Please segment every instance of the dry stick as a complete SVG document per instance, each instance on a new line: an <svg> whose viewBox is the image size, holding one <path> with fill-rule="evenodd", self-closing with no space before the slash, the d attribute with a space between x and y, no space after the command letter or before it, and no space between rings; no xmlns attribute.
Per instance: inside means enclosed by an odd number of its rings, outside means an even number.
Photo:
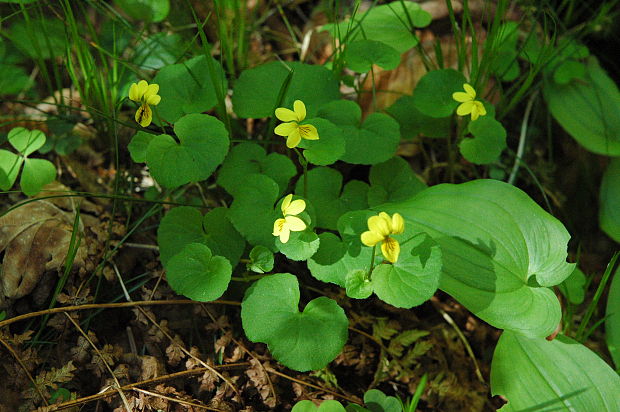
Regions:
<svg viewBox="0 0 620 412"><path fill-rule="evenodd" d="M361 400L347 396L331 390L300 380L277 371L271 368L265 368L268 372L284 378L303 385L322 391L326 392L346 400L357 404L361 404Z"/></svg>
<svg viewBox="0 0 620 412"><path fill-rule="evenodd" d="M45 404L45 405L49 405L47 400L41 391L39 387L35 382L35 381L23 362L16 353L13 349L4 339L0 338L0 342L9 352L16 360L24 371L28 378L31 382L37 392Z"/></svg>
<svg viewBox="0 0 620 412"><path fill-rule="evenodd" d="M220 409L213 408L200 404L175 398L154 392L138 388L132 388L133 391L139 392L155 397L157 397L171 401L176 402L180 404L187 405L195 407L212 411L226 412Z"/></svg>
<svg viewBox="0 0 620 412"><path fill-rule="evenodd" d="M121 398L124 405L127 411L131 411L131 407L130 407L123 391L120 389L121 385L116 376L107 362L99 350L89 337L83 330L80 326L69 314L65 312L64 314L75 327L83 336L92 347L95 351L101 360L112 377L116 385L115 389L118 393Z"/></svg>
<svg viewBox="0 0 620 412"><path fill-rule="evenodd" d="M350 326L349 325L348 329L357 333L365 337L374 342L384 350L389 353L388 348L384 346L384 344L379 340L374 337L368 333L354 327Z"/></svg>
<svg viewBox="0 0 620 412"><path fill-rule="evenodd" d="M217 376L221 379L234 391L236 395L241 396L237 389L230 380L225 377L211 366L199 358L194 355L189 351L177 343L172 336L165 331L155 320L151 318L143 308L137 307L146 318L153 323L153 325L169 339L172 344L176 346L184 353L188 356L195 360L208 369Z"/></svg>
<svg viewBox="0 0 620 412"><path fill-rule="evenodd" d="M174 373L122 386L120 389L125 391L132 390L136 387L144 385L152 384L157 382L164 381L187 375L201 374L209 370L208 368L197 368L195 369L187 370ZM111 390L73 400L58 404L51 405L47 410L49 412L66 409L82 404L118 394L116 390ZM249 362L234 363L236 364L219 365L214 367L220 369L227 369L242 366L249 366Z"/></svg>
<svg viewBox="0 0 620 412"><path fill-rule="evenodd" d="M0 322L0 328L4 327L16 322L27 319L44 315L69 312L82 310L131 307L166 305L181 305L188 304L192 305L201 304L201 302L184 299L182 300L164 300L142 301L137 301L114 303L84 304L85 305L70 306L55 308L34 312L28 313L8 319ZM227 305L240 306L241 302L221 300L216 300L208 303L213 304L222 304Z"/></svg>
<svg viewBox="0 0 620 412"><path fill-rule="evenodd" d="M266 369L262 363L257 358L253 353L246 348L238 341L231 337L232 341L238 346L253 359L258 363L265 374L271 391L273 395L275 403L277 404L277 395L271 379ZM206 312L213 322L217 324L215 317L212 315L205 305L201 305L201 308ZM224 329L221 327L218 328L224 333L225 333Z"/></svg>

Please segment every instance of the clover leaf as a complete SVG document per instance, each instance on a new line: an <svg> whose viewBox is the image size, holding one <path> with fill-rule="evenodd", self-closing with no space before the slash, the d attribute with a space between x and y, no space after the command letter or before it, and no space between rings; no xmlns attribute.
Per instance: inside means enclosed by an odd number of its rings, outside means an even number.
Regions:
<svg viewBox="0 0 620 412"><path fill-rule="evenodd" d="M376 164L387 160L395 154L400 139L399 123L389 116L382 113L372 113L362 122L362 113L360 107L354 102L346 100L338 100L322 106L317 116L328 120L343 130L345 138L345 153L340 160L355 164Z"/></svg>
<svg viewBox="0 0 620 412"><path fill-rule="evenodd" d="M301 371L321 369L334 359L341 351L348 337L348 320L342 308L333 300L326 297L319 297L309 302L301 313L298 308L300 296L297 278L289 273L281 273L268 276L254 283L246 292L241 309L242 324L248 338L254 342L263 342L267 344L274 358L289 368Z"/></svg>
<svg viewBox="0 0 620 412"><path fill-rule="evenodd" d="M206 302L218 299L226 290L231 279L232 269L230 263L226 258L219 256L213 256L211 250L203 244L191 243L184 246L179 253L170 258L166 267L166 278L169 284L174 291L196 301Z"/></svg>
<svg viewBox="0 0 620 412"><path fill-rule="evenodd" d="M190 182L197 182L208 178L219 164L223 161L228 151L229 142L228 133L223 124L214 117L202 114L190 114L184 116L175 123L174 130L179 140L179 143L171 136L164 134L153 137L148 144L146 151L146 162L154 178L163 186L170 188L174 188ZM133 149L139 159L143 156L139 145L145 146L144 135L139 134Z"/></svg>

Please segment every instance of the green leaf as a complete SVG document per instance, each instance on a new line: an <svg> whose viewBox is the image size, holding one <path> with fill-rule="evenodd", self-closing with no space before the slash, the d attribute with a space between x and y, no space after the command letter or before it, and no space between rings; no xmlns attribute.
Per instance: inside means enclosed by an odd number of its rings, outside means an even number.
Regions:
<svg viewBox="0 0 620 412"><path fill-rule="evenodd" d="M416 177L408 163L400 157L395 157L385 162L371 166L369 178L371 184L368 194L368 204L371 207L388 202L395 202L409 199L427 187L420 179Z"/></svg>
<svg viewBox="0 0 620 412"><path fill-rule="evenodd" d="M500 25L495 36L489 36L490 42L490 51L488 55L490 59L490 71L500 77L502 81L512 81L516 79L521 71L517 60L519 53L517 49L517 45L519 33L519 24L516 22L508 22Z"/></svg>
<svg viewBox="0 0 620 412"><path fill-rule="evenodd" d="M163 67L155 77L152 82L160 85L159 94L162 100L156 109L160 117L167 122L174 123L185 114L205 112L213 108L217 102L216 92L210 76L209 67L206 56L202 55L179 64L175 64ZM226 80L220 64L216 60L211 59L216 72L216 76L221 82L222 89L227 90Z"/></svg>
<svg viewBox="0 0 620 412"><path fill-rule="evenodd" d="M403 138L408 139L414 139L420 134L426 137L437 138L444 138L449 136L450 128L451 116L439 118L430 117L419 111L415 106L413 96L405 95L397 100L393 105L386 109L386 112L397 120L400 126L400 131Z"/></svg>
<svg viewBox="0 0 620 412"><path fill-rule="evenodd" d="M267 155L265 149L257 144L248 142L239 144L234 146L224 161L218 173L217 183L221 186L229 193L233 195L240 190L244 190L245 178L248 174L262 173L273 179L278 185L280 189L279 193L283 193L287 188L290 180L297 172L295 165L288 157L278 153L271 153Z"/></svg>
<svg viewBox="0 0 620 412"><path fill-rule="evenodd" d="M312 118L320 106L330 101L340 99L339 85L332 72L324 67L294 62L287 62L286 66L280 62L270 62L244 71L235 83L232 100L235 113L242 118L255 118L270 117L274 115L274 110L278 107L292 108L294 100L301 100L305 103L308 118ZM281 103L278 102L278 97L286 79L289 73L289 68L294 71Z"/></svg>
<svg viewBox="0 0 620 412"><path fill-rule="evenodd" d="M367 272L369 268L372 252L372 248L365 247L360 248L360 242L355 246L344 243L335 234L328 232L319 234L320 246L317 252L307 262L310 271L313 277L323 282L328 282L336 284L347 289L347 276L352 272L359 270ZM356 296L348 295L352 297Z"/></svg>
<svg viewBox="0 0 620 412"><path fill-rule="evenodd" d="M226 290L231 279L232 267L226 258L219 256L212 256L211 250L203 244L191 243L183 247L181 251L170 259L166 268L166 277L169 284L174 291L196 301L206 302L218 299Z"/></svg>
<svg viewBox="0 0 620 412"><path fill-rule="evenodd" d="M46 138L45 134L39 130L28 130L22 127L18 127L12 129L8 134L8 140L10 144L24 156L28 156L40 148L45 144Z"/></svg>
<svg viewBox="0 0 620 412"><path fill-rule="evenodd" d="M413 96L413 102L416 108L422 113L430 117L439 118L450 116L455 110L460 103L454 100L452 96L453 92L459 92L463 91L463 85L466 81L465 77L458 71L451 69L443 69L439 70L433 70L424 75L419 81L415 89Z"/></svg>
<svg viewBox="0 0 620 412"><path fill-rule="evenodd" d="M373 7L366 13L361 13L356 16L352 25L353 29L348 35L348 41L365 38L381 42L392 47L399 53L403 53L418 44L419 40L415 34L415 27L425 27L431 23L431 15L425 11L417 3L393 1L392 3ZM335 37L339 36L335 24L324 27ZM352 23L348 21L339 23L340 31L344 32L345 28Z"/></svg>
<svg viewBox="0 0 620 412"><path fill-rule="evenodd" d="M144 41L140 41L136 46L132 62L144 70L159 70L165 66L174 64L182 57L185 47L183 39L181 35L177 33L170 34L163 32L149 35ZM158 80L153 82L159 84Z"/></svg>
<svg viewBox="0 0 620 412"><path fill-rule="evenodd" d="M317 218L315 226L328 229L336 229L337 220L344 213L350 210L351 206L359 205L365 203L365 199L359 200L351 200L356 197L366 195L363 191L358 190L359 186L353 181L349 182L345 187L341 196L342 176L337 170L326 167L316 167L308 172L308 176L307 197L314 207L317 213ZM295 193L301 196L304 192L304 177L302 176L298 181L295 187ZM347 190L349 186L354 187L356 191ZM349 198L345 200L345 192ZM362 208L366 208L365 204Z"/></svg>
<svg viewBox="0 0 620 412"><path fill-rule="evenodd" d="M166 18L170 10L170 0L114 0L115 3L130 17L135 20L148 23L153 22L160 22Z"/></svg>
<svg viewBox="0 0 620 412"><path fill-rule="evenodd" d="M401 404L397 398L390 396L385 395L382 391L376 389L372 389L367 391L364 395L364 402L365 404L371 412L402 412Z"/></svg>
<svg viewBox="0 0 620 412"><path fill-rule="evenodd" d="M442 254L438 244L424 233L420 233L407 242L401 244L401 251L398 260L393 264L381 264L375 267L372 273L372 280L373 290L381 300L394 306L402 308L410 308L421 304L432 297L438 288L442 265ZM406 226L404 235L400 235L401 239L407 235L411 236L413 229Z"/></svg>
<svg viewBox="0 0 620 412"><path fill-rule="evenodd" d="M250 174L244 177L244 189L239 191L235 192L233 202L230 208L229 217L234 226L245 238L252 246L261 245L273 251L277 250L275 244L275 236L273 236L273 226L276 219L281 217L281 211L274 210L274 205L279 195L279 188L275 181L269 177L261 174Z"/></svg>
<svg viewBox="0 0 620 412"><path fill-rule="evenodd" d="M501 395L507 398L509 403L501 408L502 412L533 410L558 411L593 411L610 412L620 410L620 377L596 354L584 346L569 338L561 335L551 341L541 338L529 338L517 333L505 331L500 338L494 353L491 370L491 386L493 395Z"/></svg>
<svg viewBox="0 0 620 412"><path fill-rule="evenodd" d="M340 353L348 337L348 320L343 310L334 300L324 297L317 298L309 302L301 313L298 308L300 296L297 278L289 273L281 273L262 278L246 291L242 304L241 314L243 327L248 338L254 342L263 342L267 344L274 358L289 368L300 371L316 370L324 367Z"/></svg>
<svg viewBox="0 0 620 412"><path fill-rule="evenodd" d="M67 37L65 34L65 26L64 22L56 18L51 19L31 17L29 22L22 20L16 21L9 29L8 36L12 43L23 53L34 59L38 58L45 59L49 59L55 56L64 56L66 51L67 43Z"/></svg>
<svg viewBox="0 0 620 412"><path fill-rule="evenodd" d="M566 263L569 234L561 223L543 210L522 191L508 184L493 180L477 180L459 185L442 184L426 189L408 201L384 205L387 213L399 212L406 219L406 225L429 234L441 247L443 264L440 288L451 295L476 315L497 328L514 330L530 336L547 336L554 331L561 318L560 305L550 286L559 284L572 273L575 265Z"/></svg>
<svg viewBox="0 0 620 412"><path fill-rule="evenodd" d="M459 144L459 148L464 158L469 161L476 164L488 164L497 161L502 152L506 147L506 131L502 124L488 115L481 117L474 121L471 121L468 126L469 131L475 138L465 138Z"/></svg>
<svg viewBox="0 0 620 412"><path fill-rule="evenodd" d="M400 138L399 124L392 118L382 113L371 113L362 123L361 118L361 108L354 102L346 100L339 100L322 106L319 111L318 116L328 120L343 130L345 138L345 153L340 160L355 164L376 164L387 160L393 156L397 150Z"/></svg>
<svg viewBox="0 0 620 412"><path fill-rule="evenodd" d="M19 173L21 166L23 162L23 158L9 151L5 150L0 150L0 189L5 191L11 189L15 182Z"/></svg>
<svg viewBox="0 0 620 412"><path fill-rule="evenodd" d="M595 57L590 57L586 65L586 81L574 81L568 84L562 85L546 79L543 90L550 112L559 124L586 149L592 152L609 156L620 156L620 93L615 83L599 65Z"/></svg>
<svg viewBox="0 0 620 412"><path fill-rule="evenodd" d="M33 83L29 76L23 68L10 64L0 63L0 95L4 96L6 95L17 94L30 87ZM0 59L2 59L1 55Z"/></svg>
<svg viewBox="0 0 620 412"><path fill-rule="evenodd" d="M250 261L247 265L247 269L254 272L259 273L267 273L273 270L274 264L274 256L272 252L264 246L259 245L252 248L249 255Z"/></svg>
<svg viewBox="0 0 620 412"><path fill-rule="evenodd" d="M614 158L609 163L602 179L599 196L600 201L599 218L599 225L604 232L617 242L620 242L620 158Z"/></svg>
<svg viewBox="0 0 620 412"><path fill-rule="evenodd" d="M184 116L175 123L174 130L181 144L178 144L171 136L163 134L154 137L148 145L146 156L146 161L154 178L164 187L174 188L189 182L196 182L207 179L215 169L224 159L228 151L229 143L228 132L222 123L214 117L202 114L190 114Z"/></svg>
<svg viewBox="0 0 620 412"><path fill-rule="evenodd" d="M319 136L319 140L310 140L302 139L298 147L305 149L303 152L304 157L312 164L317 165L324 166L332 164L339 160L345 152L345 137L342 129L336 126L328 120L320 118L309 119L306 123L314 125L317 129Z"/></svg>
<svg viewBox="0 0 620 412"><path fill-rule="evenodd" d="M586 66L582 63L578 61L570 59L567 59L558 66L553 73L553 81L559 84L563 85L568 84L572 81L577 80L587 81L586 76Z"/></svg>
<svg viewBox="0 0 620 412"><path fill-rule="evenodd" d="M146 162L147 154L147 149L150 143L156 136L156 135L142 131L138 131L133 137L128 145L128 149L130 153L131 157L134 162L142 163Z"/></svg>
<svg viewBox="0 0 620 412"><path fill-rule="evenodd" d="M56 168L50 161L43 159L27 159L24 160L24 166L20 180L21 191L28 196L33 196L39 193L42 187L55 180L56 176Z"/></svg>
<svg viewBox="0 0 620 412"><path fill-rule="evenodd" d="M291 232L288 242L284 243L280 242L279 238L276 238L276 247L289 259L297 261L307 260L316 253L319 248L320 241L318 236L312 231L307 230L299 232Z"/></svg>
<svg viewBox="0 0 620 412"><path fill-rule="evenodd" d="M361 39L347 44L344 56L347 66L352 70L359 73L365 73L371 70L373 63L387 70L391 70L397 67L400 63L400 53L392 47L382 42L373 40Z"/></svg>
<svg viewBox="0 0 620 412"><path fill-rule="evenodd" d="M350 297L356 299L365 299L372 295L373 291L373 287L372 282L368 277L367 279L368 272L367 270L357 269L346 273L345 280L346 295Z"/></svg>
<svg viewBox="0 0 620 412"><path fill-rule="evenodd" d="M618 371L620 368L620 269L616 269L609 290L606 308L605 331L607 346Z"/></svg>
<svg viewBox="0 0 620 412"><path fill-rule="evenodd" d="M241 235L234 227L228 218L230 210L224 207L216 207L203 216L202 226L206 235L206 239L205 243L211 250L214 254L226 257L233 267L237 265L245 249L245 241Z"/></svg>
<svg viewBox="0 0 620 412"><path fill-rule="evenodd" d="M558 287L560 291L568 300L571 304L578 305L583 303L585 294L585 288L587 281L585 274L581 270L575 266L575 268L571 275L562 282Z"/></svg>
<svg viewBox="0 0 620 412"><path fill-rule="evenodd" d="M297 402L292 409L291 412L345 412L345 408L341 404L341 403L335 400L329 400L323 401L318 408L312 401L308 400L302 400L304 401Z"/></svg>

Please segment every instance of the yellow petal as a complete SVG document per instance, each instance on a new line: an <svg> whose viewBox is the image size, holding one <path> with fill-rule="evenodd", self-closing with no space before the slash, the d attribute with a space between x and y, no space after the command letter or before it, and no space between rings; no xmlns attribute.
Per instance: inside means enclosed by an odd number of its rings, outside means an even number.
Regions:
<svg viewBox="0 0 620 412"><path fill-rule="evenodd" d="M306 202L302 199L298 199L293 201L292 201L285 211L285 215L297 215L305 210L306 206Z"/></svg>
<svg viewBox="0 0 620 412"><path fill-rule="evenodd" d="M157 95L157 94L159 90L159 85L157 84L151 84L149 85L148 85L144 95L145 100L149 98L151 96Z"/></svg>
<svg viewBox="0 0 620 412"><path fill-rule="evenodd" d="M138 92L138 85L137 83L133 83L130 87L129 92L129 96L130 100L137 102L140 102L140 96Z"/></svg>
<svg viewBox="0 0 620 412"><path fill-rule="evenodd" d="M370 231L375 233L383 238L390 234L390 223L389 219L387 220L380 216L373 216L368 219L368 227Z"/></svg>
<svg viewBox="0 0 620 412"><path fill-rule="evenodd" d="M297 121L297 117L296 113L289 109L285 108L278 108L275 110L275 114L278 119L285 122L296 121Z"/></svg>
<svg viewBox="0 0 620 412"><path fill-rule="evenodd" d="M462 92L456 92L452 94L452 97L455 101L463 103L462 102L472 101L470 100L472 100L470 96L466 93Z"/></svg>
<svg viewBox="0 0 620 412"><path fill-rule="evenodd" d="M477 120L479 116L483 116L486 115L486 110L483 104L479 101L475 101L472 103L474 103L471 114L472 121L473 121Z"/></svg>
<svg viewBox="0 0 620 412"><path fill-rule="evenodd" d="M142 104L138 109L136 112L135 117L136 122L140 124L143 127L147 127L151 124L152 120L152 111L149 106L148 104Z"/></svg>
<svg viewBox="0 0 620 412"><path fill-rule="evenodd" d="M281 209L284 216L286 216L286 211L291 203L292 197L294 195L290 194L286 196L285 197L281 205Z"/></svg>
<svg viewBox="0 0 620 412"><path fill-rule="evenodd" d="M395 213L392 217L391 232L393 234L399 234L403 232L404 230L404 221L402 217L399 213Z"/></svg>
<svg viewBox="0 0 620 412"><path fill-rule="evenodd" d="M286 221L284 220L286 219L279 218L281 219L277 219L274 223L273 232L272 234L275 236L279 236L281 233L284 227Z"/></svg>
<svg viewBox="0 0 620 412"><path fill-rule="evenodd" d="M307 124L308 125L300 125L299 127L299 131L302 138L309 140L317 140L319 139L318 132L315 126Z"/></svg>
<svg viewBox="0 0 620 412"><path fill-rule="evenodd" d="M150 96L145 99L147 104L155 106L158 105L161 100L161 96L160 96L156 94Z"/></svg>
<svg viewBox="0 0 620 412"><path fill-rule="evenodd" d="M361 241L364 245L369 246L374 246L378 243L384 239L384 237L379 234L376 233L371 231L367 231L362 233L361 237Z"/></svg>
<svg viewBox="0 0 620 412"><path fill-rule="evenodd" d="M286 222L285 227L288 227L289 230L294 231L302 231L306 229L306 225L304 221L299 218L295 216L286 216L285 218Z"/></svg>
<svg viewBox="0 0 620 412"><path fill-rule="evenodd" d="M289 225L284 224L281 231L279 235L280 241L283 243L287 243L289 239L290 235L290 230L288 226Z"/></svg>
<svg viewBox="0 0 620 412"><path fill-rule="evenodd" d="M387 260L392 263L395 263L398 259L400 251L400 246L397 240L392 238L388 237L381 243L381 249L382 253Z"/></svg>
<svg viewBox="0 0 620 412"><path fill-rule="evenodd" d="M298 128L295 128L288 136L286 143L287 147L289 148L293 148L297 146L301 140L301 136Z"/></svg>
<svg viewBox="0 0 620 412"><path fill-rule="evenodd" d="M472 86L467 83L466 82L463 86L464 89L468 96L469 95L472 101L476 96L476 92L475 90Z"/></svg>
<svg viewBox="0 0 620 412"><path fill-rule="evenodd" d="M457 115L461 116L465 116L471 113L473 109L474 103L473 101L469 101L463 103L458 106L457 111Z"/></svg>
<svg viewBox="0 0 620 412"><path fill-rule="evenodd" d="M305 104L300 100L295 100L294 103L294 112L297 118L297 121L300 122L304 120L306 116L306 111Z"/></svg>
<svg viewBox="0 0 620 412"><path fill-rule="evenodd" d="M140 101L148 89L148 83L144 80L142 80L138 82L137 89L137 93L139 97Z"/></svg>
<svg viewBox="0 0 620 412"><path fill-rule="evenodd" d="M283 123L279 125L274 129L274 133L280 136L284 136L285 137L290 135L294 130L298 128L298 124L295 122L290 122L288 123Z"/></svg>

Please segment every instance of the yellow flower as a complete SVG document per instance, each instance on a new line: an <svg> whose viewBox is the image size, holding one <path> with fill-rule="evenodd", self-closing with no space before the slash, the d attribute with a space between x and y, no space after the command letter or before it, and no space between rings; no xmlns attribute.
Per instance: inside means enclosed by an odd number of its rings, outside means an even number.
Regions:
<svg viewBox="0 0 620 412"><path fill-rule="evenodd" d="M303 220L295 216L304 211L306 206L305 200L299 199L292 201L292 194L288 194L284 199L282 203L281 208L284 218L279 218L274 222L273 235L275 236L279 236L281 242L286 243L289 239L290 231L303 231L307 227Z"/></svg>
<svg viewBox="0 0 620 412"><path fill-rule="evenodd" d="M381 241L381 251L386 260L394 264L397 260L400 252L400 246L397 240L393 239L388 235L395 234L401 234L404 230L404 221L401 215L395 212L391 218L386 212L380 212L378 216L373 216L368 219L368 225L369 231L362 233L361 238L362 243L367 246L374 246Z"/></svg>
<svg viewBox="0 0 620 412"><path fill-rule="evenodd" d="M136 112L135 117L136 122L140 124L143 128L149 126L152 121L152 111L149 105L157 106L161 100L161 96L158 95L159 87L158 83L149 85L145 80L141 80L140 82L132 84L129 91L129 96L130 100L140 103L140 106Z"/></svg>
<svg viewBox="0 0 620 412"><path fill-rule="evenodd" d="M454 100L461 103L457 109L457 114L460 116L464 116L471 114L472 121L475 121L479 116L483 116L487 114L486 110L482 102L475 100L476 96L476 92L474 88L466 82L463 86L465 92L455 92L452 96Z"/></svg>
<svg viewBox="0 0 620 412"><path fill-rule="evenodd" d="M319 138L318 132L315 126L308 124L302 125L298 124L306 118L306 109L304 103L300 100L295 100L294 105L294 111L286 108L277 108L275 112L276 117L280 120L288 123L283 123L277 126L274 131L276 135L287 137L286 145L290 148L294 148L298 145L302 138L310 140L318 140Z"/></svg>

